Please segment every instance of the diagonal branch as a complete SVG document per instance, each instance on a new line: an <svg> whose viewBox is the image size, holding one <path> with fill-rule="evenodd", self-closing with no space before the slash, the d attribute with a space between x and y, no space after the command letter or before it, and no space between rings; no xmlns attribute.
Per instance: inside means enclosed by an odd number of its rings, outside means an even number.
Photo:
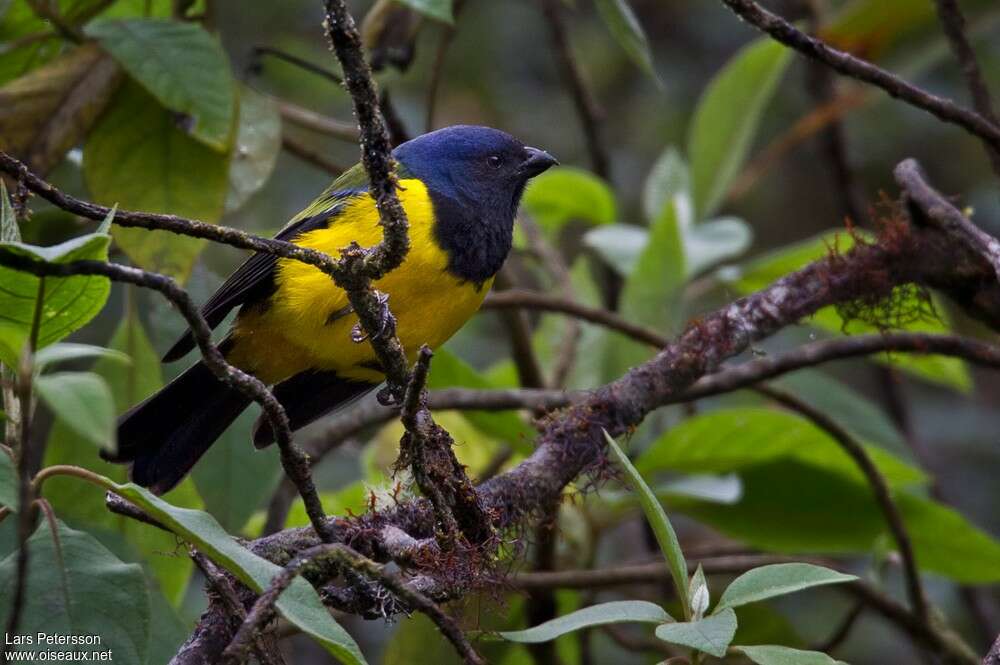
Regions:
<svg viewBox="0 0 1000 665"><path fill-rule="evenodd" d="M960 65L973 101L973 106L980 115L996 125L1000 125L989 89L984 79L978 60L966 33L966 21L957 0L934 0L943 30ZM1000 151L994 146L988 146L987 150L994 170L1000 176Z"/></svg>
<svg viewBox="0 0 1000 665"><path fill-rule="evenodd" d="M813 59L818 60L842 74L876 86L892 96L930 113L945 122L957 125L978 137L994 149L1000 149L1000 127L981 114L958 105L951 100L934 95L869 62L833 48L817 38L805 34L783 18L767 10L752 0L721 0L737 15L778 41Z"/></svg>

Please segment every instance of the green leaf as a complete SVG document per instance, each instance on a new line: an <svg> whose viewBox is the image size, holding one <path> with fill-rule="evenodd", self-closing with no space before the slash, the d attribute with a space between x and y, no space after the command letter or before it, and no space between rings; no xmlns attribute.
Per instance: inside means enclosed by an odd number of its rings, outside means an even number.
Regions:
<svg viewBox="0 0 1000 665"><path fill-rule="evenodd" d="M626 279L620 298L620 314L626 319L670 335L677 331L681 321L681 296L685 278L685 257L676 204L672 202L664 207L650 230L647 242L633 270ZM619 376L630 367L637 365L649 358L655 352L650 346L619 335L609 335L606 352L608 361L605 380Z"/></svg>
<svg viewBox="0 0 1000 665"><path fill-rule="evenodd" d="M692 120L687 153L691 161L691 176L696 220L712 216L724 200L750 149L764 110L770 101L789 62L791 51L768 37L764 37L741 49L713 79L699 101Z"/></svg>
<svg viewBox="0 0 1000 665"><path fill-rule="evenodd" d="M819 566L805 563L788 563L762 566L751 570L739 576L726 588L713 612L717 613L726 608L733 608L817 586L841 583L856 580L857 576L845 574Z"/></svg>
<svg viewBox="0 0 1000 665"><path fill-rule="evenodd" d="M525 630L500 632L499 635L506 640L524 643L536 643L550 641L568 633L584 628L608 624L638 622L658 624L673 621L661 606L645 601L614 601L590 606L556 618L534 627Z"/></svg>
<svg viewBox="0 0 1000 665"><path fill-rule="evenodd" d="M394 0L402 4L408 6L420 13L428 17L432 18L450 25L454 23L453 10L453 0Z"/></svg>
<svg viewBox="0 0 1000 665"><path fill-rule="evenodd" d="M270 586L273 577L283 571L280 567L252 553L241 545L223 529L213 517L205 512L175 507L141 487L133 484L118 485L108 480L109 488L139 507L180 536L193 544L214 562L227 570L256 592L260 593ZM315 589L304 578L298 577L280 597L275 605L282 616L317 641L330 653L349 665L367 665L363 655L351 636L335 622L327 609L323 605Z"/></svg>
<svg viewBox="0 0 1000 665"><path fill-rule="evenodd" d="M243 85L240 89L240 102L237 134L232 148L229 169L229 189L224 208L227 213L237 210L257 191L266 183L274 168L281 145L281 120L275 101Z"/></svg>
<svg viewBox="0 0 1000 665"><path fill-rule="evenodd" d="M832 231L802 242L786 246L752 261L742 268L738 277L729 283L743 295L766 287L781 277L833 252L846 253L855 243L850 234ZM962 359L931 355L894 353L873 355L871 359L894 367L928 381L967 393L972 388L972 379L966 364ZM855 319L846 324L833 306L821 310L807 320L812 326L838 334L869 334L881 332L879 327ZM932 305L937 317L923 317L898 327L902 330L938 334L950 333L952 327L945 307L932 295ZM927 309L927 304L915 302L912 296L906 296L910 299L893 305L898 311L922 311Z"/></svg>
<svg viewBox="0 0 1000 665"><path fill-rule="evenodd" d="M753 230L744 220L733 217L721 217L686 228L684 235L684 245L687 262L686 274L689 278L700 274L707 269L724 261L739 257L749 248L753 240Z"/></svg>
<svg viewBox="0 0 1000 665"><path fill-rule="evenodd" d="M693 648L720 658L724 656L737 628L737 618L732 609L725 609L721 613L712 615L697 621L673 623L668 623L657 627L656 636L660 639L670 643Z"/></svg>
<svg viewBox="0 0 1000 665"><path fill-rule="evenodd" d="M841 661L836 660L821 652L800 650L783 646L771 645L758 645L756 646L733 646L732 648L746 655L751 661L760 665L847 665Z"/></svg>
<svg viewBox="0 0 1000 665"><path fill-rule="evenodd" d="M221 218L229 186L227 157L194 140L177 128L174 118L138 85L126 81L115 97L111 106L88 137L83 153L83 175L91 194L97 201L133 209L172 214L212 222ZM134 228L115 227L113 234L116 242L133 262L142 268L168 274L182 281L186 279L205 241L173 234Z"/></svg>
<svg viewBox="0 0 1000 665"><path fill-rule="evenodd" d="M637 18L626 0L594 0L599 14L613 36L632 61L657 82L660 83L653 66L651 50L646 36Z"/></svg>
<svg viewBox="0 0 1000 665"><path fill-rule="evenodd" d="M184 115L179 123L190 135L219 152L228 151L234 127L235 88L225 53L219 41L197 23L152 19L105 20L88 26L88 34L98 40L102 47L112 55L132 78L141 85L171 112Z"/></svg>
<svg viewBox="0 0 1000 665"><path fill-rule="evenodd" d="M86 344L60 342L44 348L37 352L34 359L35 366L41 369L51 364L88 358L103 358L122 363L129 363L130 359L128 355L117 350Z"/></svg>
<svg viewBox="0 0 1000 665"><path fill-rule="evenodd" d="M604 181L587 171L572 167L557 167L547 171L530 182L523 196L523 206L545 230L555 233L568 222L577 221L593 225L613 224L617 216L615 196Z"/></svg>
<svg viewBox="0 0 1000 665"><path fill-rule="evenodd" d="M72 478L55 477L45 484L45 495L61 517L71 523L95 532L99 529L119 535L137 551L133 560L142 563L171 603L179 603L183 599L193 567L190 557L172 555L177 546L176 536L110 513L105 506L103 493L94 491L93 487ZM117 413L122 413L163 386L159 356L149 341L133 308L127 308L127 312L108 343L109 348L125 353L132 359L128 365L102 356L91 370L105 379L114 397ZM81 466L120 482L126 481L127 473L125 466L104 462L95 453L95 449L61 421L57 420L52 427L46 446L45 466L64 464ZM164 497L173 504L191 508L201 508L203 504L189 477ZM126 288L127 297L133 294Z"/></svg>
<svg viewBox="0 0 1000 665"><path fill-rule="evenodd" d="M482 433L494 439L506 442L520 452L529 453L533 450L534 430L524 422L524 418L513 412L463 411L462 416ZM435 351L427 386L434 390L457 387L488 389L502 387L497 385L449 350L445 348Z"/></svg>
<svg viewBox="0 0 1000 665"><path fill-rule="evenodd" d="M39 376L35 383L40 398L57 418L87 441L105 450L115 450L115 414L113 397L107 384L99 375L89 372L60 372Z"/></svg>
<svg viewBox="0 0 1000 665"><path fill-rule="evenodd" d="M102 309L110 292L110 281L104 277L87 275L65 277L44 277L44 297L38 333L38 348L42 348L59 340L85 325ZM32 328L42 278L23 272L0 266L0 319L5 329L0 335L4 340L27 339ZM0 243L0 250L38 261L52 263L68 263L79 260L106 260L110 238L107 234L94 233L75 238L55 246L41 247L10 241ZM0 352L5 353L1 360L11 366L16 366L16 358L9 357L3 349L9 345L0 343Z"/></svg>
<svg viewBox="0 0 1000 665"><path fill-rule="evenodd" d="M626 480L638 497L640 504L667 561L679 600L682 602L687 617L690 610L690 599L688 595L688 584L687 565L674 530L661 504L628 458L609 434L605 430L605 438L612 455L623 469Z"/></svg>
<svg viewBox="0 0 1000 665"><path fill-rule="evenodd" d="M869 488L861 482L793 460L780 460L748 467L740 472L743 483L743 497L737 504L728 505L679 497L669 497L671 510L682 512L747 545L764 550L798 555L807 554L870 553L889 538L885 523ZM1000 543L970 523L956 512L933 501L897 490L895 499L914 544L917 562L921 569L939 574L961 583L984 584L1000 581Z"/></svg>
<svg viewBox="0 0 1000 665"><path fill-rule="evenodd" d="M679 196L686 202L680 206L690 212L690 175L688 167L679 150L673 146L668 146L661 154L651 169L645 182L642 195L642 205L645 218L651 223L659 217L667 204L675 202ZM687 227L692 220L681 214L679 222L682 227Z"/></svg>
<svg viewBox="0 0 1000 665"><path fill-rule="evenodd" d="M17 475L13 459L6 451L0 449L0 505L5 506L16 512L19 505L19 497Z"/></svg>
<svg viewBox="0 0 1000 665"><path fill-rule="evenodd" d="M100 636L100 646L76 648L84 652L110 650L116 662L146 663L150 631L150 600L141 568L134 564L124 564L89 534L73 530L58 521L55 534L44 519L27 543L30 562L24 603L19 625L19 633L32 635L41 632L51 635ZM0 597L13 599L18 555L15 551L0 562ZM37 642L33 645L19 646L18 652L51 653L52 646ZM0 617L6 626L12 604L0 602Z"/></svg>
<svg viewBox="0 0 1000 665"><path fill-rule="evenodd" d="M648 242L649 233L647 229L636 226L624 224L614 224L606 226L602 226L588 231L583 238L584 245L591 249L604 261L621 275L626 276L633 272L641 254Z"/></svg>
<svg viewBox="0 0 1000 665"><path fill-rule="evenodd" d="M641 473L648 474L670 470L691 473L727 473L778 459L793 459L843 476L860 483L865 479L854 462L828 434L801 416L785 411L761 408L734 408L716 410L687 419L651 443L635 463ZM879 448L865 446L877 467L892 487L899 487L927 482L925 473Z"/></svg>

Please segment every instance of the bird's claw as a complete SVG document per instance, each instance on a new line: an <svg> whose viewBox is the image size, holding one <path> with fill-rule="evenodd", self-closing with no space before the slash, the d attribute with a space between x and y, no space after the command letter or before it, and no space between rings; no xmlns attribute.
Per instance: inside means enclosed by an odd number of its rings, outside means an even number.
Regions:
<svg viewBox="0 0 1000 665"><path fill-rule="evenodd" d="M389 297L388 293L376 292L375 296L379 306L379 329L376 335L378 337L383 337L389 329L394 329L395 325L395 319L388 305ZM369 338L360 321L352 327L351 338L354 343L361 343Z"/></svg>

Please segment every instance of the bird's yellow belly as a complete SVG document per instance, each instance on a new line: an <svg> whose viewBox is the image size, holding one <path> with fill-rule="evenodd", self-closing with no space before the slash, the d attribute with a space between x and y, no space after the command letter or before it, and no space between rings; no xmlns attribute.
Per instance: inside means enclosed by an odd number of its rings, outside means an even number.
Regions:
<svg viewBox="0 0 1000 665"><path fill-rule="evenodd" d="M384 376L372 367L376 359L369 342L355 343L351 337L358 318L352 313L343 313L348 304L346 295L324 272L300 262L280 259L276 277L277 289L265 307L242 312L234 327L230 361L268 383L277 383L307 369L333 370L343 377L379 382ZM397 322L397 334L411 361L424 343L434 349L451 337L479 308L491 284L476 285L457 278L447 272L448 257L433 238L433 208L424 186L416 180L403 180L400 196L410 224L410 249L402 265L375 283L375 288L389 296L388 304ZM353 240L369 248L381 240L382 232L372 199L367 196L355 198L328 228L312 231L296 239L296 243L335 255Z"/></svg>

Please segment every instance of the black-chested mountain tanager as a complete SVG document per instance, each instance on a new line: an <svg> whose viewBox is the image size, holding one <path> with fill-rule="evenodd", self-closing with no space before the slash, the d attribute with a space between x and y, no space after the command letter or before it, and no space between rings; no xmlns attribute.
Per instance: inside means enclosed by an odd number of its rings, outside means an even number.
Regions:
<svg viewBox="0 0 1000 665"><path fill-rule="evenodd" d="M399 145L392 153L399 165L399 197L409 221L410 249L401 265L373 284L388 297L400 341L412 362L422 344L434 348L445 342L477 311L511 248L514 218L527 181L557 163L547 152L526 146L505 132L483 127L453 125ZM218 326L233 308L240 308L231 329L219 347L229 362L272 386L275 396L285 408L293 431L376 388L384 379L370 343L351 339L357 322L345 294L326 274L312 265L267 254L255 254L242 264L207 302L201 311L211 327ZM132 480L161 494L175 486L230 424L249 406L251 399L217 379L200 361L157 393L125 414L118 425L118 449L105 458L132 465ZM334 255L353 241L369 248L382 240L379 215L360 164L346 172L275 237ZM189 333L165 354L165 362L179 359L195 346ZM259 420L252 436L259 447L273 441L269 424Z"/></svg>

